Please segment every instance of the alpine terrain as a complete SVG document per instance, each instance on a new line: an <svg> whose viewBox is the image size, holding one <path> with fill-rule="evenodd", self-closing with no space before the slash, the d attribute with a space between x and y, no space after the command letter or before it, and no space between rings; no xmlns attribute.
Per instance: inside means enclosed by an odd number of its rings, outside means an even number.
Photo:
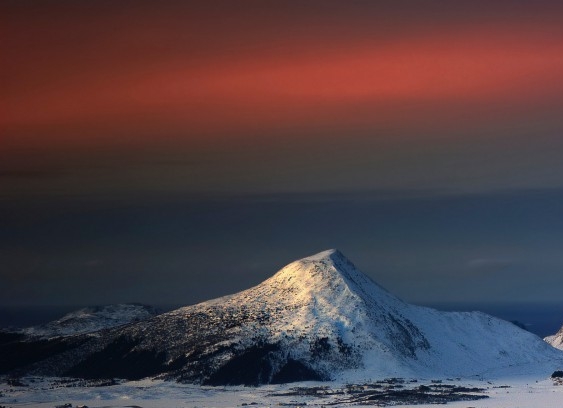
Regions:
<svg viewBox="0 0 563 408"><path fill-rule="evenodd" d="M549 336L545 337L544 340L549 344L558 349L563 350L563 326L556 334Z"/></svg>
<svg viewBox="0 0 563 408"><path fill-rule="evenodd" d="M261 284L237 294L182 308L138 322L92 334L77 334L48 340L32 341L27 338L7 340L0 345L0 356L27 350L27 358L9 358L10 365L0 360L0 370L9 373L90 378L119 378L136 379L154 377L211 385L232 384L254 385L305 380L339 380L346 381L395 376L470 376L498 372L518 366L518 370L544 369L549 371L563 366L563 353L548 345L538 337L512 324L479 312L442 312L405 303L372 281L336 250L330 250L291 263Z"/></svg>
<svg viewBox="0 0 563 408"><path fill-rule="evenodd" d="M156 310L150 306L138 304L118 304L114 305L98 306L83 308L67 314L59 319L45 324L21 329L21 333L34 337L49 338L97 332L101 330L116 327L150 318L158 314Z"/></svg>

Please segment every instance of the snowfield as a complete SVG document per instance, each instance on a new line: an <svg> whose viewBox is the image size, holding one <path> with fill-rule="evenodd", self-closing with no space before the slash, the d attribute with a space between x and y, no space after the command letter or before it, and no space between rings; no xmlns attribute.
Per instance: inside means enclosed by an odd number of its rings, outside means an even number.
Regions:
<svg viewBox="0 0 563 408"><path fill-rule="evenodd" d="M3 382L0 386L0 404L9 407L52 407L71 403L73 407L85 405L91 408L114 407L169 408L180 407L271 407L278 406L301 407L307 406L318 407L324 406L347 407L372 407L377 405L366 403L337 403L346 398L347 394L325 395L320 391L315 395L282 395L293 394L294 389L319 389L342 390L347 384L319 382L308 382L257 387L230 386L226 387L208 387L156 380L146 380L122 383L118 385L96 387L66 386L60 385L60 379L48 378L24 378L20 380L28 386L12 386ZM477 379L443 379L442 384L468 388L481 388L482 392L474 393L488 398L470 401L465 400L448 403L450 407L501 408L528 408L532 407L553 408L560 408L563 400L563 386L554 384L552 379L520 376L516 373L510 378L493 380ZM405 388L416 388L423 384L430 386L437 383L436 379L419 379L415 384L405 379ZM435 407L435 404L422 403L416 407ZM413 406L409 403L403 406Z"/></svg>

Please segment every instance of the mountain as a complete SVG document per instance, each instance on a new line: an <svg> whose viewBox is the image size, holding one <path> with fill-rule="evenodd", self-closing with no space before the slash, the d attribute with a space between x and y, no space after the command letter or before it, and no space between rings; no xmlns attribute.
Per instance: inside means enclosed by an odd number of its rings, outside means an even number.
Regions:
<svg viewBox="0 0 563 408"><path fill-rule="evenodd" d="M563 327L555 334L544 338L544 339L547 343L554 347L558 349L563 350Z"/></svg>
<svg viewBox="0 0 563 408"><path fill-rule="evenodd" d="M150 306L138 304L116 304L114 305L97 306L84 308L69 313L57 320L44 324L21 329L19 332L28 336L43 338L49 338L62 336L66 336L90 333L148 319L158 314L156 310Z"/></svg>
<svg viewBox="0 0 563 408"><path fill-rule="evenodd" d="M71 336L48 346L57 350L11 368L12 372L39 375L137 379L155 376L187 382L213 385L234 384L253 385L308 380L328 380L351 381L397 376L408 377L435 376L465 376L490 374L518 366L519 371L531 369L552 370L563 365L563 354L549 346L538 337L514 325L479 312L444 312L408 304L394 296L362 273L336 249L293 262L262 283L240 293L182 308L133 324L102 332L97 336Z"/></svg>
<svg viewBox="0 0 563 408"><path fill-rule="evenodd" d="M157 315L157 311L149 306L137 304L116 304L118 305L99 306L80 309L70 313L57 320L44 324L21 329L0 329L0 374L8 374L19 375L27 373L33 366L43 366L45 371L51 371L45 364L49 361L74 350L78 351L79 347L104 336L127 325L151 318Z"/></svg>

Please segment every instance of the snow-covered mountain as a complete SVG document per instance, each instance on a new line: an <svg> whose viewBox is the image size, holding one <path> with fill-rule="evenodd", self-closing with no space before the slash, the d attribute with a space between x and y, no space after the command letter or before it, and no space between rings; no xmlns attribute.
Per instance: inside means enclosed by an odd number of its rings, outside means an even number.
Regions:
<svg viewBox="0 0 563 408"><path fill-rule="evenodd" d="M154 316L158 313L153 307L140 304L116 304L112 305L98 306L83 308L69 313L59 319L44 324L21 329L20 332L26 335L34 337L47 338L91 333L132 323L142 321Z"/></svg>
<svg viewBox="0 0 563 408"><path fill-rule="evenodd" d="M563 327L561 327L561 329L555 334L544 338L545 341L552 346L558 349L563 350Z"/></svg>
<svg viewBox="0 0 563 408"><path fill-rule="evenodd" d="M338 250L330 250L293 262L259 285L236 294L175 310L138 323L114 329L99 336L65 344L62 351L19 369L29 373L97 378L120 377L132 379L155 376L189 382L209 384L255 384L287 382L301 380L339 380L346 381L395 376L466 376L497 372L517 365L522 370L540 367L550 370L563 366L563 353L549 346L538 337L514 325L479 312L444 312L408 304L389 293L358 270Z"/></svg>

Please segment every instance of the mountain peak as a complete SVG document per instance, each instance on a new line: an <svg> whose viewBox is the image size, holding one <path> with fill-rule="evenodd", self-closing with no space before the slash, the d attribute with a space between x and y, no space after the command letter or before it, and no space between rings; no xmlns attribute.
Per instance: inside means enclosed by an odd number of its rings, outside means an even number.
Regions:
<svg viewBox="0 0 563 408"><path fill-rule="evenodd" d="M369 280L362 272L358 271L354 265L337 249L329 249L307 257L294 261L283 268L264 283L269 285L280 286L297 286L308 291L322 290L323 288L332 287L338 283L344 283L347 287L350 281Z"/></svg>
<svg viewBox="0 0 563 408"><path fill-rule="evenodd" d="M251 290L253 299L260 299L266 302L276 301L280 303L288 303L294 305L308 305L313 308L330 309L329 315L333 317L347 315L350 311L363 309L365 304L375 308L375 302L389 305L403 302L375 283L366 275L359 270L337 249L330 249L295 261L287 265L270 278Z"/></svg>
<svg viewBox="0 0 563 408"><path fill-rule="evenodd" d="M312 262L319 261L329 261L344 260L349 262L345 256L339 250L334 248L335 249L330 249L322 251L316 254L304 258L300 261L308 261Z"/></svg>

